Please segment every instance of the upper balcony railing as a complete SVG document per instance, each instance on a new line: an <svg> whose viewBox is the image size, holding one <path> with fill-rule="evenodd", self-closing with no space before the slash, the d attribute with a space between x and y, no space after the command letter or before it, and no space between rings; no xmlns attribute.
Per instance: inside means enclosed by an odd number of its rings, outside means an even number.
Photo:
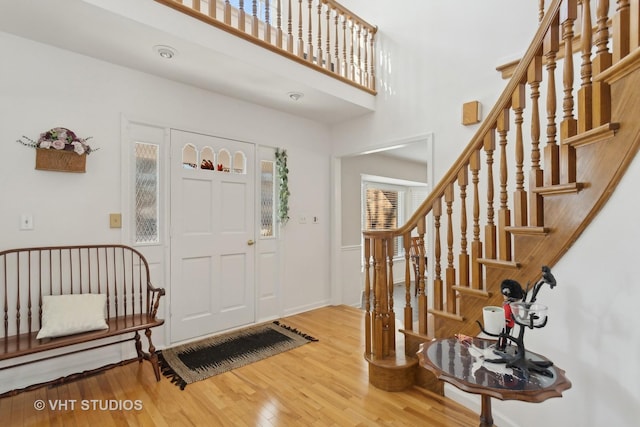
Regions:
<svg viewBox="0 0 640 427"><path fill-rule="evenodd" d="M160 3L284 56L304 65L371 93L376 94L375 79L375 36L377 29L350 11L333 0L154 0Z"/></svg>

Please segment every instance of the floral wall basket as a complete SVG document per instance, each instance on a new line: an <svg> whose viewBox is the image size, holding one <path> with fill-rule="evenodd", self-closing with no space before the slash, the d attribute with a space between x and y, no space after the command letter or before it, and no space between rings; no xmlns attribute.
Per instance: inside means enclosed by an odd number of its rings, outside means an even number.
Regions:
<svg viewBox="0 0 640 427"><path fill-rule="evenodd" d="M52 171L71 172L82 173L86 172L86 154L79 155L72 151L37 148L36 151L36 156L35 169L40 170Z"/></svg>
<svg viewBox="0 0 640 427"><path fill-rule="evenodd" d="M87 143L88 138L80 138L72 131L66 128L58 127L42 133L37 142L25 136L17 141L26 146L32 147L36 149L36 158L35 169L39 170L69 172L84 173L86 170L86 156L95 150L90 147Z"/></svg>

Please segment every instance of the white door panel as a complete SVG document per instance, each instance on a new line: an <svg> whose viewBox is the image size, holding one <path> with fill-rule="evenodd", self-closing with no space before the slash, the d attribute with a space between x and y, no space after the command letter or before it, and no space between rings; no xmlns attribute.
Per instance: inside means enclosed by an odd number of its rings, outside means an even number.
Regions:
<svg viewBox="0 0 640 427"><path fill-rule="evenodd" d="M172 227L171 250L171 303L172 307L171 328L171 342L177 342L255 322L254 258L254 246L247 243L254 239L254 153L255 147L251 144L182 131L172 130L171 137L172 164L171 217ZM189 152L195 147L196 159L189 158L187 163L198 165L202 162L201 153L209 151L216 153L227 151L235 154L230 158L235 160L237 152L244 153L246 167L240 168L235 165L225 165L225 169L232 172L186 167L182 164L183 149L188 146Z"/></svg>

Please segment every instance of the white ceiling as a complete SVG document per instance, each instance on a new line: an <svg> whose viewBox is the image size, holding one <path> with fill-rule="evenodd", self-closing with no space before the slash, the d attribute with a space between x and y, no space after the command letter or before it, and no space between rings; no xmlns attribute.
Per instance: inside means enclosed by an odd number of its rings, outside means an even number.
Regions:
<svg viewBox="0 0 640 427"><path fill-rule="evenodd" d="M370 113L375 110L375 96L344 83L213 27L151 0L0 0L0 30L5 32L129 68L137 70L330 125ZM414 160L424 158L423 150L407 147L384 153ZM162 59L153 48L158 45L169 45L178 52L172 60ZM305 95L295 102L288 96L293 91Z"/></svg>
<svg viewBox="0 0 640 427"><path fill-rule="evenodd" d="M138 70L324 123L332 124L373 111L375 97L281 56L272 53L151 0L0 0L0 30L15 35L89 56L115 64ZM179 53L171 60L162 59L154 50L155 45L170 45ZM299 92L305 94L298 102L291 101L289 92Z"/></svg>

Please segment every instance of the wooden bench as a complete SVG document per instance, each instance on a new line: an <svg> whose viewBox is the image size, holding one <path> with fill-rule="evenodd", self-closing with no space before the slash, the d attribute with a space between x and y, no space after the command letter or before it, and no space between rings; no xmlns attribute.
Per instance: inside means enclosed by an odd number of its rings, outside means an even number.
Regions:
<svg viewBox="0 0 640 427"><path fill-rule="evenodd" d="M151 338L151 328L162 325L165 321L156 317L161 297L166 294L163 288L156 288L151 284L148 263L142 254L131 247L115 244L101 245L63 246L13 249L0 252L0 305L3 311L3 326L0 332L0 362L8 361L0 370L129 341L134 341L137 357L131 360L148 360L152 364L156 380L161 380L158 359ZM37 335L43 324L43 297L51 295L86 295L80 299L95 297L86 294L103 294L98 297L106 306L103 310L106 329L78 333L58 337L37 339ZM143 352L140 333L143 329L149 344L148 352ZM42 354L34 359L25 361L23 356ZM69 351L57 351L52 354L51 350L64 348ZM78 349L77 344L91 343ZM72 301L77 301L77 297L72 297ZM50 301L56 298L46 297Z"/></svg>

